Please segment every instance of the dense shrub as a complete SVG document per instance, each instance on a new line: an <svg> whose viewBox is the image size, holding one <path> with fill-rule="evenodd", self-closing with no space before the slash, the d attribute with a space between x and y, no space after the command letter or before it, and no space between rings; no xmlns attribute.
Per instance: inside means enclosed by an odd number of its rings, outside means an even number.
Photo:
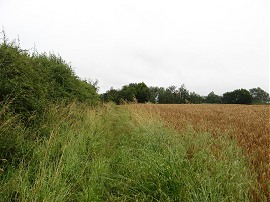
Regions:
<svg viewBox="0 0 270 202"><path fill-rule="evenodd" d="M41 112L45 104L46 88L42 85L41 81L41 77L36 72L32 62L30 56L27 52L22 50L17 46L13 44L8 44L5 42L2 44L0 44L0 102L8 99L12 101L9 107L14 113L22 115L25 119L29 119L33 112Z"/></svg>
<svg viewBox="0 0 270 202"><path fill-rule="evenodd" d="M17 45L14 43L10 43L4 38L4 42L0 44L0 101L12 100L9 107L13 113L20 115L25 122L29 122L30 118L33 118L34 113L38 117L50 103L54 103L59 101L67 103L74 101L85 102L92 105L96 104L98 100L98 95L94 86L78 78L75 74L70 65L69 65L59 56L52 54L42 54L34 53L32 54L27 51L23 50Z"/></svg>

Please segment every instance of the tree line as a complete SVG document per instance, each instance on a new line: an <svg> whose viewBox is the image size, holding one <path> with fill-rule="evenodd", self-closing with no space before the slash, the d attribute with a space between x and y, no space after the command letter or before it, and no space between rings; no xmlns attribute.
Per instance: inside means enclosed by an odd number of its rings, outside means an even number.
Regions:
<svg viewBox="0 0 270 202"><path fill-rule="evenodd" d="M173 85L166 88L164 87L156 87L148 86L143 82L139 83L132 83L125 85L120 89L114 89L112 88L105 93L101 95L101 99L105 102L114 102L118 104L125 102L131 102L144 103L151 102L149 103L170 104L185 104L190 103L195 104L206 103L210 103L239 104L265 103L270 101L268 93L259 87L250 89L249 90L243 89L237 89L233 91L224 93L222 96L216 94L212 91L206 96L202 96L193 91L189 91L183 83L179 88Z"/></svg>

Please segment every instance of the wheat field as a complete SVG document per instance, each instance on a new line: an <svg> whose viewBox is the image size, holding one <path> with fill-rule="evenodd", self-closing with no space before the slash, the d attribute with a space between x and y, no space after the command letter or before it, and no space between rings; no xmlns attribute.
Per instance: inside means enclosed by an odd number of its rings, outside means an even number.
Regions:
<svg viewBox="0 0 270 202"><path fill-rule="evenodd" d="M238 145L241 147L251 163L252 168L257 177L258 184L259 188L266 196L269 200L270 182L270 136L269 132L270 118L270 105L217 105L213 104L189 105L172 105L174 104L164 105L145 104L143 105L136 105L136 107L141 109L146 110L152 114L157 114L165 121L166 125L172 127L181 132L185 131L190 126L197 131L210 131L214 136L228 134L230 138L236 140Z"/></svg>

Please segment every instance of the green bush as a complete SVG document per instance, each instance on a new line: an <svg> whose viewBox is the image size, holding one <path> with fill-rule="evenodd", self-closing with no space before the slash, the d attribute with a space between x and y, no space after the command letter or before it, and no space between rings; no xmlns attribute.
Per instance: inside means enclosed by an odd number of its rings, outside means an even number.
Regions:
<svg viewBox="0 0 270 202"><path fill-rule="evenodd" d="M41 54L35 53L31 54L27 51L21 49L19 46L14 43L10 43L5 39L0 45L0 101L11 101L9 107L14 114L21 116L23 120L27 123L35 117L35 120L38 120L39 116L50 103L63 102L69 103L76 100L76 101L83 102L93 105L97 104L99 98L94 86L78 78L73 71L70 65L69 65L59 56L52 54Z"/></svg>
<svg viewBox="0 0 270 202"><path fill-rule="evenodd" d="M45 95L46 97L46 89L42 86L41 79L40 75L38 75L31 61L30 55L26 52L22 50L17 46L12 43L8 45L5 41L4 43L0 44L0 101L11 101L9 107L15 114L20 115L26 120L27 120L32 116L34 112L41 113L43 109L46 104Z"/></svg>

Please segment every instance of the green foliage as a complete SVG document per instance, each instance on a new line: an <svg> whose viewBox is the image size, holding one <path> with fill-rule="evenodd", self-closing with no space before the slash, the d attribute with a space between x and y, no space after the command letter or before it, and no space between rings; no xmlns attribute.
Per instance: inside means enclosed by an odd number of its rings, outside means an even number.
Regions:
<svg viewBox="0 0 270 202"><path fill-rule="evenodd" d="M60 56L35 53L31 54L27 51L23 50L17 45L14 43L9 43L4 37L4 41L0 44L0 101L10 102L9 107L14 114L19 115L27 123L32 123L31 120L35 120L37 121L47 105L60 101L64 101L68 103L76 100L80 102L86 102L92 105L96 104L98 100L98 95L94 86L86 82L79 79L75 74L71 68Z"/></svg>
<svg viewBox="0 0 270 202"><path fill-rule="evenodd" d="M151 91L150 97L152 101L157 102L161 104L181 104L192 103L197 104L202 103L203 99L201 96L194 92L189 92L183 83L180 88L176 89L178 88L175 86L170 86L167 88L166 89L162 87L150 87L150 93Z"/></svg>
<svg viewBox="0 0 270 202"><path fill-rule="evenodd" d="M184 84L183 83L179 89L180 99L180 103L187 103L189 101L190 97L189 96L189 92L187 88L186 88Z"/></svg>
<svg viewBox="0 0 270 202"><path fill-rule="evenodd" d="M194 92L191 92L189 95L189 101L194 104L199 104L203 102L203 97L198 94Z"/></svg>
<svg viewBox="0 0 270 202"><path fill-rule="evenodd" d="M23 116L26 120L30 118L34 112L40 113L43 109L46 104L45 100L46 94L46 88L42 86L41 79L40 75L36 72L30 56L27 52L22 50L17 46L12 43L8 45L6 41L0 45L0 101L12 100L9 107L15 113Z"/></svg>
<svg viewBox="0 0 270 202"><path fill-rule="evenodd" d="M116 102L114 103L118 104L120 103L119 92L118 90L111 88L111 89L106 92L107 93L102 94L102 97L105 102Z"/></svg>
<svg viewBox="0 0 270 202"><path fill-rule="evenodd" d="M150 97L150 93L149 89L146 85L146 84L142 82L140 83L131 83L128 85L123 86L121 90L116 90L112 88L108 91L102 95L104 99L105 102L109 102L112 101L116 103L116 104L120 104L122 102L120 101L133 102L137 101L139 103L144 103L149 101Z"/></svg>
<svg viewBox="0 0 270 202"><path fill-rule="evenodd" d="M270 98L268 93L259 87L255 88L253 88L249 90L250 93L252 97L252 100L255 102L263 102L270 101Z"/></svg>
<svg viewBox="0 0 270 202"><path fill-rule="evenodd" d="M228 92L223 94L223 98L222 99L223 103L228 104L251 104L252 100L252 97L250 93L245 89L238 89L231 92Z"/></svg>
<svg viewBox="0 0 270 202"><path fill-rule="evenodd" d="M149 101L152 103L157 103L158 101L158 93L160 88L158 87L154 87L150 86L149 88L150 98L149 96Z"/></svg>
<svg viewBox="0 0 270 202"><path fill-rule="evenodd" d="M119 105L121 101L132 102L136 101L139 103L143 103L148 102L164 104L175 104L192 103L197 104L202 103L203 99L202 97L194 92L189 92L183 84L178 90L176 86L170 86L166 89L162 87L148 87L145 83L131 83L128 85L123 86L121 90L116 90L112 88L101 96L106 103L112 101Z"/></svg>
<svg viewBox="0 0 270 202"><path fill-rule="evenodd" d="M160 88L158 92L158 103L163 104L170 104L177 103L177 98L178 96L177 91L175 86L171 86L165 89L166 88Z"/></svg>
<svg viewBox="0 0 270 202"><path fill-rule="evenodd" d="M205 101L207 103L222 103L222 97L218 95L216 95L213 91L211 92L206 96Z"/></svg>
<svg viewBox="0 0 270 202"><path fill-rule="evenodd" d="M119 92L120 99L128 102L134 102L136 98L136 90L134 84L128 84L130 85L126 85L122 87L122 88Z"/></svg>
<svg viewBox="0 0 270 202"><path fill-rule="evenodd" d="M138 103L144 103L149 101L150 97L150 92L148 87L144 82L140 82L142 83L134 84L135 92L135 96Z"/></svg>
<svg viewBox="0 0 270 202"><path fill-rule="evenodd" d="M253 101L254 102L265 102L269 100L269 96L266 92L259 88L250 89L250 92L244 89L238 89L231 92L224 93L223 97L215 94L214 92L210 92L206 97L203 97L198 94L194 92L190 92L185 86L184 84L179 88L173 85L166 88L162 87L157 87L147 86L143 83L131 83L128 85L123 86L121 90L116 90L112 88L101 96L106 103L112 101L119 105L122 101L131 102L137 101L139 103L144 103L150 101L151 103L168 104L187 104L185 103L199 104L204 102L207 103L212 103L245 104L249 104Z"/></svg>

